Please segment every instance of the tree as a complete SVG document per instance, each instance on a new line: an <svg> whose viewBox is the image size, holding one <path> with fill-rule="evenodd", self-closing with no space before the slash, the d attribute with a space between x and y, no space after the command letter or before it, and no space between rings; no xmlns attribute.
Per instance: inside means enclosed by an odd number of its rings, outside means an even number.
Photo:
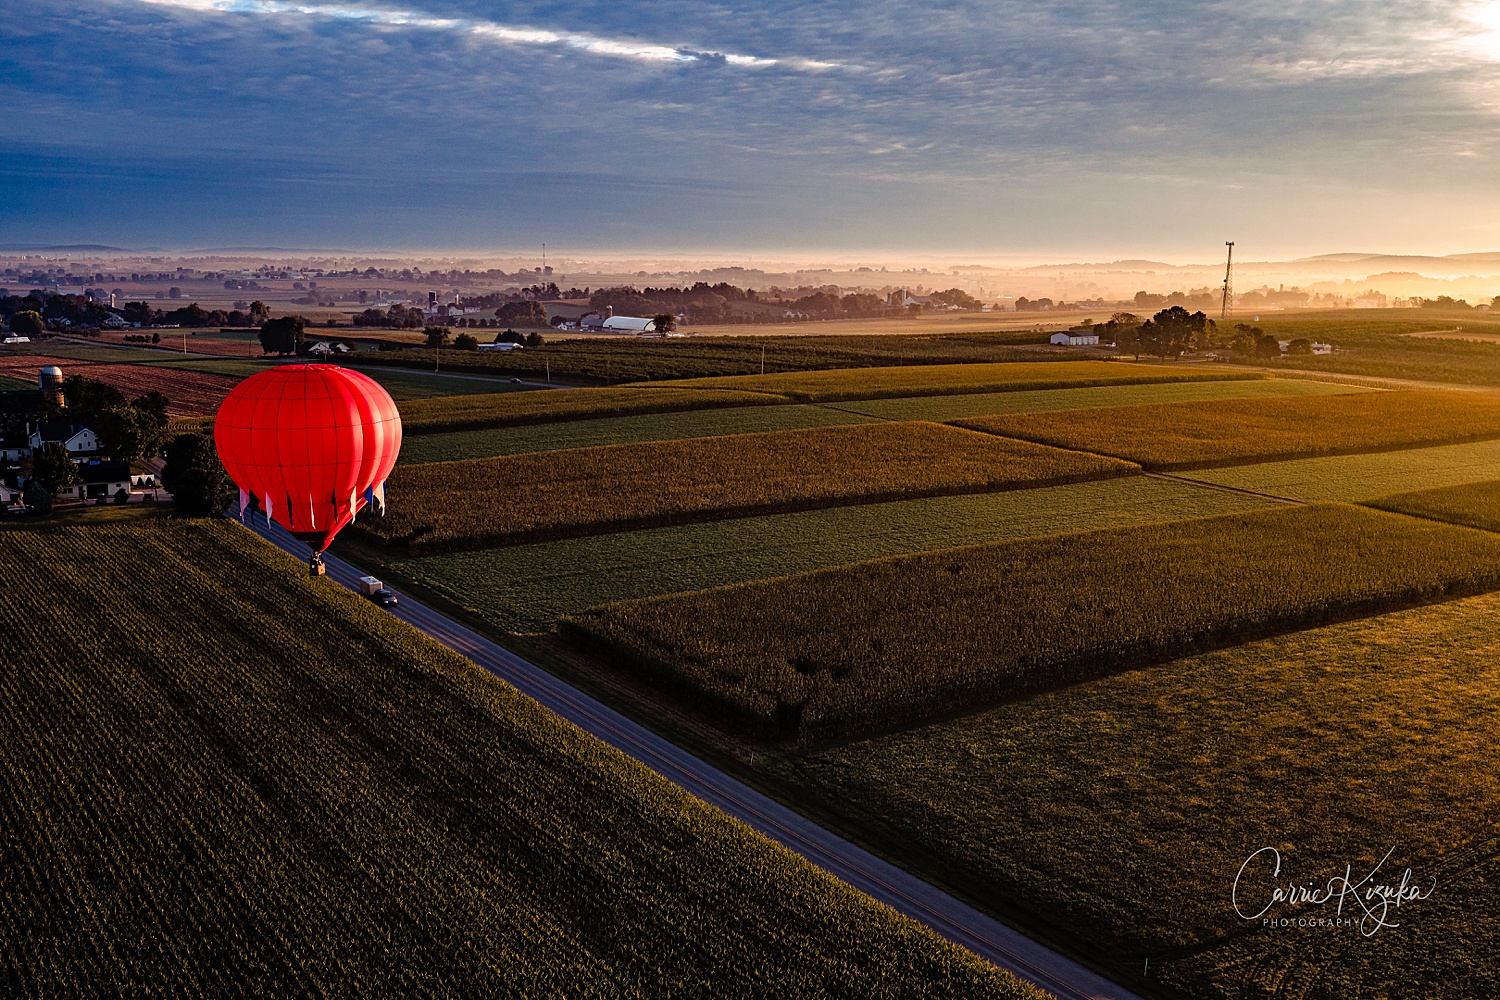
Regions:
<svg viewBox="0 0 1500 1000"><path fill-rule="evenodd" d="M298 315L268 320L262 325L258 337L265 354L292 355L299 353L302 343L306 324L304 318Z"/></svg>
<svg viewBox="0 0 1500 1000"><path fill-rule="evenodd" d="M151 343L156 344L160 343L160 333L153 332L151 336Z"/></svg>
<svg viewBox="0 0 1500 1000"><path fill-rule="evenodd" d="M1311 356L1313 352L1310 340L1305 338L1298 338L1290 341L1287 351L1288 355L1297 356Z"/></svg>
<svg viewBox="0 0 1500 1000"><path fill-rule="evenodd" d="M223 470L211 439L201 434L190 433L176 436L166 446L166 462L161 473L161 485L173 495L177 514L184 516L215 516L223 512L235 498L235 487Z"/></svg>
<svg viewBox="0 0 1500 1000"><path fill-rule="evenodd" d="M33 480L27 483L22 496L24 505L29 511L39 514L47 514L51 512L53 505L53 495L41 485Z"/></svg>
<svg viewBox="0 0 1500 1000"><path fill-rule="evenodd" d="M50 441L33 454L31 478L52 496L62 489L77 483L82 480L77 467L61 442Z"/></svg>
<svg viewBox="0 0 1500 1000"><path fill-rule="evenodd" d="M159 429L164 431L169 421L169 410L170 402L164 394L153 390L146 393L131 402L131 406L145 414L149 415Z"/></svg>
<svg viewBox="0 0 1500 1000"><path fill-rule="evenodd" d="M1281 356L1281 350L1279 342L1275 336L1263 335L1256 338L1255 351L1256 358L1277 358Z"/></svg>
<svg viewBox="0 0 1500 1000"><path fill-rule="evenodd" d="M462 333L454 338L453 345L454 349L461 351L476 351L478 348L478 342L476 338L467 333Z"/></svg>
<svg viewBox="0 0 1500 1000"><path fill-rule="evenodd" d="M534 331L525 336L525 347L541 347L544 343L543 337L538 333Z"/></svg>
<svg viewBox="0 0 1500 1000"><path fill-rule="evenodd" d="M542 327L547 326L548 321L546 308L541 302L533 300L506 303L496 310L496 316L499 321L508 325Z"/></svg>
<svg viewBox="0 0 1500 1000"><path fill-rule="evenodd" d="M654 319L656 332L665 333L675 330L676 326L675 316L669 313L663 313L655 316Z"/></svg>
<svg viewBox="0 0 1500 1000"><path fill-rule="evenodd" d="M114 493L114 502L118 505L128 504L129 500L129 491L123 487Z"/></svg>
<svg viewBox="0 0 1500 1000"><path fill-rule="evenodd" d="M40 313L33 310L23 310L15 313L10 319L9 328L12 334L19 336L34 337L46 332L46 325Z"/></svg>
<svg viewBox="0 0 1500 1000"><path fill-rule="evenodd" d="M123 392L111 384L82 375L70 375L63 380L62 389L70 417L80 422L90 423L103 411L123 406L127 403Z"/></svg>
<svg viewBox="0 0 1500 1000"><path fill-rule="evenodd" d="M425 345L430 348L438 349L447 344L452 333L447 327L435 326L429 326L424 329Z"/></svg>
<svg viewBox="0 0 1500 1000"><path fill-rule="evenodd" d="M1190 314L1182 306L1173 306L1158 312L1141 329L1141 340L1146 350L1163 358L1175 358L1208 335L1208 318L1201 311Z"/></svg>
<svg viewBox="0 0 1500 1000"><path fill-rule="evenodd" d="M158 423L153 413L130 406L101 411L93 421L102 449L110 458L132 464L155 458L160 451L164 423Z"/></svg>
<svg viewBox="0 0 1500 1000"><path fill-rule="evenodd" d="M250 303L248 309L252 324L257 325L263 325L269 318L269 310L264 302L257 300Z"/></svg>

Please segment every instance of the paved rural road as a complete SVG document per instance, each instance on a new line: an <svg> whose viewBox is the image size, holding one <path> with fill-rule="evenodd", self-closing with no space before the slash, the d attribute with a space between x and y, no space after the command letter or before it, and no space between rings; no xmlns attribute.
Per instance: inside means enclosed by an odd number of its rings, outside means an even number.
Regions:
<svg viewBox="0 0 1500 1000"><path fill-rule="evenodd" d="M1003 968L1065 1000L1138 1000L1133 994L836 835L702 761L654 733L497 644L403 594L393 614L516 687L543 706L618 749L694 795L742 821L840 879ZM279 526L252 516L251 530L299 559L306 559L308 548ZM328 577L352 590L363 572L332 555L325 557Z"/></svg>

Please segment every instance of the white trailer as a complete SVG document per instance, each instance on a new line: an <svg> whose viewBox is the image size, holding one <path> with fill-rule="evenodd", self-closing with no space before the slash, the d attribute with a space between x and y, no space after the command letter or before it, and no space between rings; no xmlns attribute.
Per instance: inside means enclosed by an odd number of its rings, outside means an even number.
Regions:
<svg viewBox="0 0 1500 1000"><path fill-rule="evenodd" d="M371 597L375 595L384 588L381 580L372 576L364 576L359 578L357 582L360 593L367 597Z"/></svg>

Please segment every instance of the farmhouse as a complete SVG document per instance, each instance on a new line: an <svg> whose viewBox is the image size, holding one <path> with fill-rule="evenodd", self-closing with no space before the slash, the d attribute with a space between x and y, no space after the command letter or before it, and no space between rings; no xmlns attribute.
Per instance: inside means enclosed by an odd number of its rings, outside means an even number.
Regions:
<svg viewBox="0 0 1500 1000"><path fill-rule="evenodd" d="M18 435L12 435L0 438L0 461L11 462L16 462L28 457L33 453L26 439Z"/></svg>
<svg viewBox="0 0 1500 1000"><path fill-rule="evenodd" d="M44 422L30 433L28 444L33 451L41 449L46 443L53 442L61 443L67 451L75 456L94 453L98 450L97 437L92 429L80 424L57 422Z"/></svg>
<svg viewBox="0 0 1500 1000"><path fill-rule="evenodd" d="M112 497L121 490L129 493L132 483L132 479L128 464L120 461L94 459L87 462L79 463L80 483L61 489L58 495L62 497L88 498Z"/></svg>
<svg viewBox="0 0 1500 1000"><path fill-rule="evenodd" d="M1099 336L1090 330L1071 330L1057 332L1051 336L1049 342L1054 345L1075 346L1091 346L1099 344Z"/></svg>

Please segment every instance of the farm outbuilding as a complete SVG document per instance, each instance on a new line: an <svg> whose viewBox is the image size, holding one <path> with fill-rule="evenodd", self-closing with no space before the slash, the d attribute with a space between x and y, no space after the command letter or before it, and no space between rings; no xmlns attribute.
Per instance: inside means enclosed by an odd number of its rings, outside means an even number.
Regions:
<svg viewBox="0 0 1500 1000"><path fill-rule="evenodd" d="M1073 346L1091 346L1099 344L1099 336L1091 331L1076 330L1060 331L1051 336L1049 342L1054 345Z"/></svg>

